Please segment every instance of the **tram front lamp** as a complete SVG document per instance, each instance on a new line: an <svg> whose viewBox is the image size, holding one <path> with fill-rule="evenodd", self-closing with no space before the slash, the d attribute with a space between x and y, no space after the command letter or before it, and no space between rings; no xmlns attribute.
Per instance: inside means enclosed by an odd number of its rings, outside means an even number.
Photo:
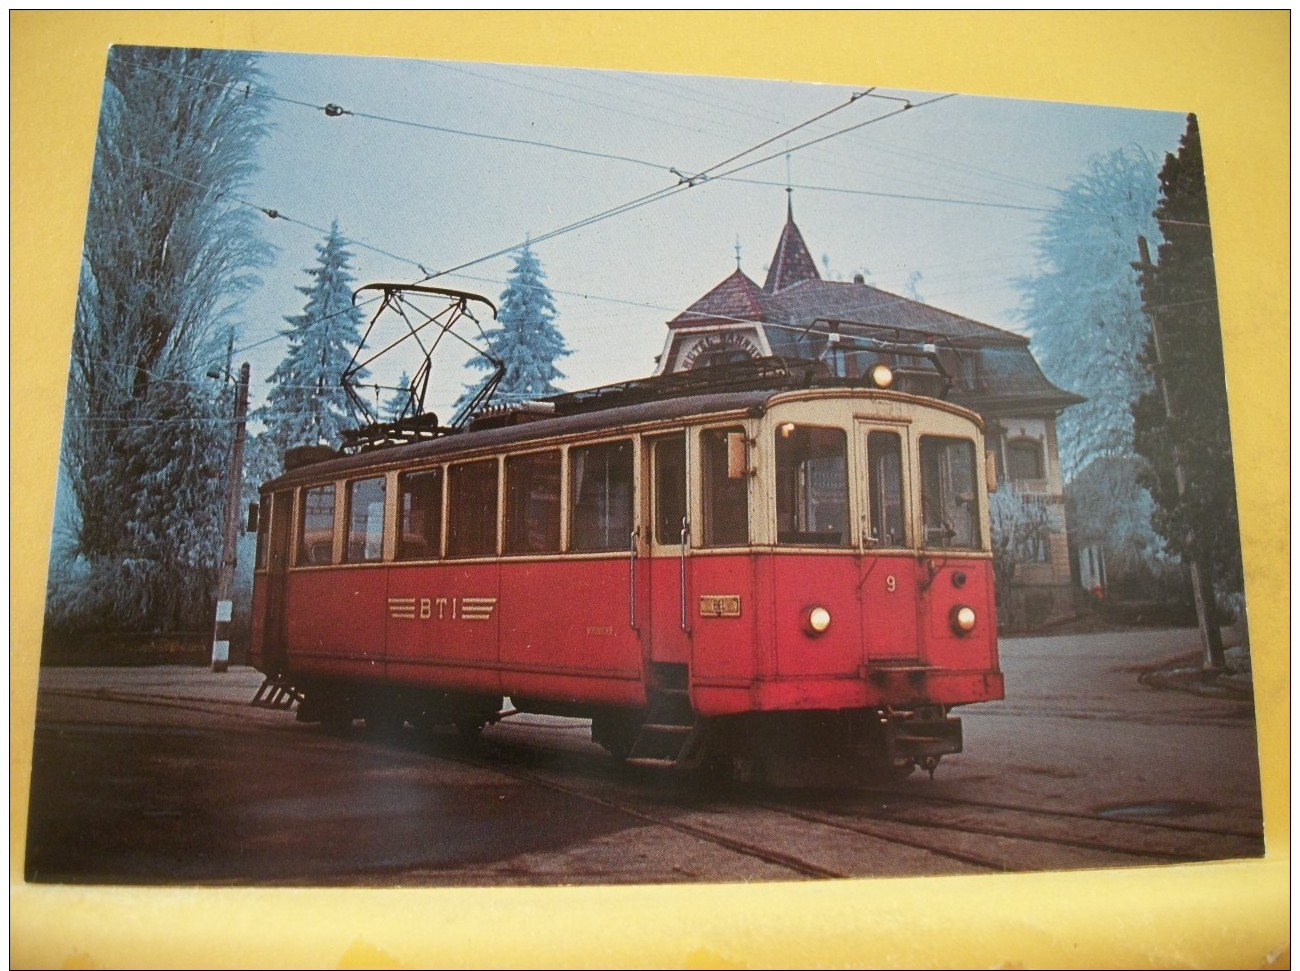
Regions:
<svg viewBox="0 0 1300 971"><path fill-rule="evenodd" d="M805 628L808 633L815 636L820 635L828 629L831 623L831 614L825 607L815 606L808 610L805 620Z"/></svg>
<svg viewBox="0 0 1300 971"><path fill-rule="evenodd" d="M976 612L968 606L957 606L950 612L950 624L954 632L959 635L964 635L970 632L976 626Z"/></svg>
<svg viewBox="0 0 1300 971"><path fill-rule="evenodd" d="M892 370L887 366L883 364L876 364L869 370L869 376L872 383L876 388L887 389L892 385L894 376Z"/></svg>

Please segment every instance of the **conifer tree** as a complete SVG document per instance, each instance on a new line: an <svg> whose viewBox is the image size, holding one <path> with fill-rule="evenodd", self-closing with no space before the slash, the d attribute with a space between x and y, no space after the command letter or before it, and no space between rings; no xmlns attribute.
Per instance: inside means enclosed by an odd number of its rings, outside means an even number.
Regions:
<svg viewBox="0 0 1300 971"><path fill-rule="evenodd" d="M1160 173L1161 199L1155 214L1165 234L1154 266L1143 267L1143 306L1159 334L1159 348L1148 338L1142 361L1164 384L1147 392L1133 406L1137 452L1147 460L1148 471L1143 480L1156 502L1152 523L1170 549L1188 563L1197 562L1225 591L1242 591L1240 541L1222 345L1208 205L1198 127L1194 116L1190 116L1177 155L1169 154Z"/></svg>
<svg viewBox="0 0 1300 971"><path fill-rule="evenodd" d="M505 364L505 374L496 391L496 399L506 401L528 400L560 392L554 382L565 377L554 365L557 360L571 353L555 323L557 312L541 266L526 242L515 256L515 264L508 277L497 316L497 326L486 332L489 352ZM470 361L472 368L489 369L494 366L481 356ZM479 389L476 385L468 388L462 403Z"/></svg>
<svg viewBox="0 0 1300 971"><path fill-rule="evenodd" d="M339 447L343 430L361 423L340 380L359 343L363 312L352 302L353 277L350 272L350 253L335 221L323 243L317 245L317 265L305 270L312 282L297 289L308 298L301 314L286 318L291 328L283 333L289 338L289 349L269 379L268 403L253 414L265 425L263 448L268 447L279 456L290 447L318 444ZM369 375L364 370L356 375L360 379Z"/></svg>
<svg viewBox="0 0 1300 971"><path fill-rule="evenodd" d="M380 417L382 421L394 422L401 418L411 404L410 375L404 370L401 375L396 389L391 397L384 403Z"/></svg>

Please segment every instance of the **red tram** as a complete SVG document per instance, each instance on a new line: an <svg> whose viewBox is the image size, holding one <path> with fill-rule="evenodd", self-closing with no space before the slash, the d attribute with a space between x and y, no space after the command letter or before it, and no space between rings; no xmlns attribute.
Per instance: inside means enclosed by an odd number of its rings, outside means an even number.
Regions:
<svg viewBox="0 0 1300 971"><path fill-rule="evenodd" d="M981 423L975 414L936 398L897 389L906 383L880 368L857 385L776 360L710 373L691 372L565 395L483 415L464 432L307 462L263 486L253 598L252 663L269 676L264 691L298 701L298 718L340 728L359 718L378 725L452 724L468 735L515 710L591 719L593 740L628 762L683 767L711 764L747 778L848 783L934 765L963 746L955 706L1001 698Z"/></svg>

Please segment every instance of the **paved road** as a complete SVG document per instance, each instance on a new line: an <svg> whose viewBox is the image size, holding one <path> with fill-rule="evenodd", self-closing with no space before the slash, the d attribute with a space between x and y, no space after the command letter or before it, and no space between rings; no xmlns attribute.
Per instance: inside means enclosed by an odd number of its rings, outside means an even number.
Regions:
<svg viewBox="0 0 1300 971"><path fill-rule="evenodd" d="M216 675L202 668L48 669L41 673L26 871L39 883L447 885L736 881L1098 867L1262 854L1258 764L1250 703L1147 688L1138 681L1139 669L1196 648L1191 630L1121 635L1005 640L1001 648L1009 700L965 709L966 752L944 761L933 781L920 774L891 788L787 794L620 770L588 737L585 722L525 715L488 729L479 747L468 747L453 735L376 739L360 731L335 739L284 714L247 707L260 678L247 668Z"/></svg>

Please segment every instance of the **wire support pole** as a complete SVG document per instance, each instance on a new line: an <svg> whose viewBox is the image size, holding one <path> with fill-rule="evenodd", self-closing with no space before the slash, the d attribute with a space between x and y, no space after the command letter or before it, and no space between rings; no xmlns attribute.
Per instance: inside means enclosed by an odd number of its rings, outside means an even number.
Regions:
<svg viewBox="0 0 1300 971"><path fill-rule="evenodd" d="M250 365L245 361L239 375L234 416L235 430L227 481L225 503L223 549L215 614L211 664L212 671L220 673L228 669L230 653L230 633L233 617L233 592L237 558L237 545L239 529L239 511L242 488L242 474L250 375Z"/></svg>

